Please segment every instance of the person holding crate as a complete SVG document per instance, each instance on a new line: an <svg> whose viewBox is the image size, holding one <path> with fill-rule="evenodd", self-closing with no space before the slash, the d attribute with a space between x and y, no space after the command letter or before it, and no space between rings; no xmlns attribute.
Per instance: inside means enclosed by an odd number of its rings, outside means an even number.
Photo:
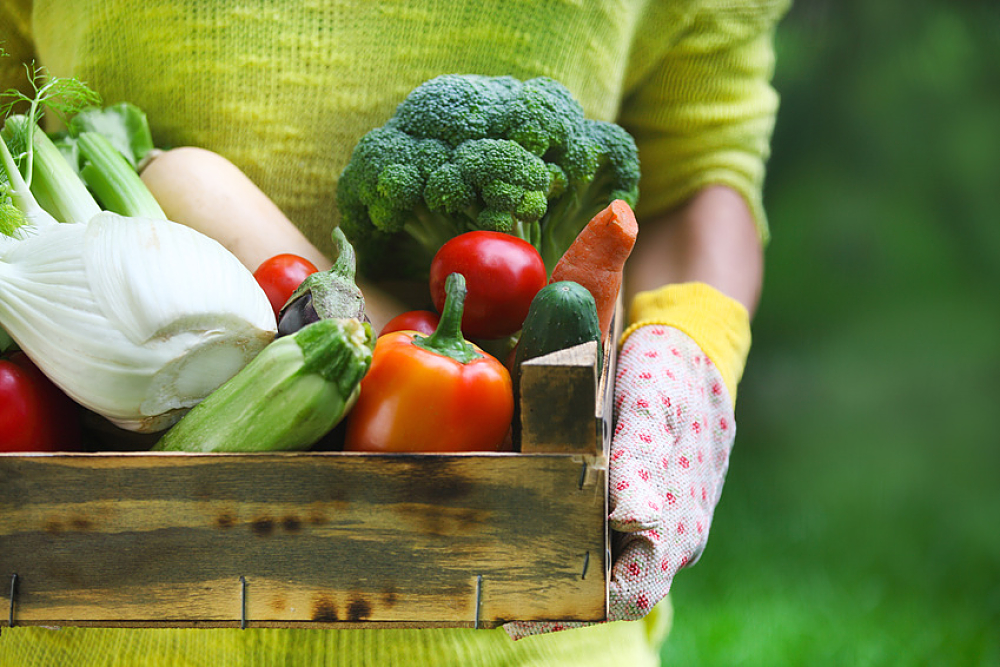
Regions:
<svg viewBox="0 0 1000 667"><path fill-rule="evenodd" d="M168 145L196 145L221 153L240 167L322 248L337 219L336 181L359 137L386 120L410 89L439 74L456 72L553 78L567 86L591 118L619 123L635 136L642 167L638 241L625 269L626 327L619 346L616 426L611 455L611 523L620 545L612 573L611 622L571 629L550 624L516 623L495 631L451 629L359 630L5 629L0 639L0 665L404 664L413 665L656 664L673 615L667 594L677 570L695 563L705 546L734 438L736 389L749 351L751 319L760 298L767 227L761 192L778 98L770 83L774 64L773 33L790 0L721 3L703 0L568 3L458 0L437 6L427 1L263 4L108 0L9 0L0 7L0 40L9 57L0 58L0 87L25 86L23 63L35 61L54 75L78 77L100 93L107 104L128 100L147 112L156 141Z"/></svg>

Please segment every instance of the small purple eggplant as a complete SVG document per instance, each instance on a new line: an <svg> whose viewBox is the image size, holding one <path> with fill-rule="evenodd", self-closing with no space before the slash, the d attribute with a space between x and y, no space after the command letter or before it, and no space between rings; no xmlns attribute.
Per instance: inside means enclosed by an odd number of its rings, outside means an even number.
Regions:
<svg viewBox="0 0 1000 667"><path fill-rule="evenodd" d="M279 312L277 330L278 336L291 334L308 324L323 319L355 319L365 322L369 321L365 313L365 301L360 289L355 282L356 272L356 255L353 247L337 226L331 234L337 248L337 254L332 267L328 270L311 274L302 282Z"/></svg>

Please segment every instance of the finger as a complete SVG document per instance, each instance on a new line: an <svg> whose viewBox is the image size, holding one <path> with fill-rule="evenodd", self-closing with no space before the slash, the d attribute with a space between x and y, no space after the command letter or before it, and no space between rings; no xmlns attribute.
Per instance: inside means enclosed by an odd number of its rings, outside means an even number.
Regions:
<svg viewBox="0 0 1000 667"><path fill-rule="evenodd" d="M609 620L636 620L648 614L652 607L669 593L673 576L684 560L671 560L662 536L655 529L622 536L623 547L612 568L609 589Z"/></svg>

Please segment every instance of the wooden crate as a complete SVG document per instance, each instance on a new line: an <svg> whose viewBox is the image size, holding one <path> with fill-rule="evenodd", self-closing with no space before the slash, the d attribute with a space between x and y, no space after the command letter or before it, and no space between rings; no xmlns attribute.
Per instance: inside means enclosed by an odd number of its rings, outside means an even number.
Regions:
<svg viewBox="0 0 1000 667"><path fill-rule="evenodd" d="M521 452L515 453L400 455L323 452L259 454L189 454L134 452L64 454L0 455L0 598L8 600L0 624L155 627L494 627L508 620L605 620L610 556L607 523L607 462L614 355L606 351L604 372L597 372L597 344L590 343L528 362L523 368Z"/></svg>

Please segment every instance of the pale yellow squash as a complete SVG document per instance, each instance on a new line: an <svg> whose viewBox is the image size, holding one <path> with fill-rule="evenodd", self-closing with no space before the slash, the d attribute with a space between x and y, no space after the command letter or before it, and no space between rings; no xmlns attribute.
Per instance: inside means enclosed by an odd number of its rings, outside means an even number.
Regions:
<svg viewBox="0 0 1000 667"><path fill-rule="evenodd" d="M141 178L160 205L168 219L195 229L221 243L253 272L264 260L282 253L291 253L309 260L321 271L329 269L331 263L284 214L275 203L234 164L218 153L197 147L187 146L157 152L140 171Z"/></svg>

